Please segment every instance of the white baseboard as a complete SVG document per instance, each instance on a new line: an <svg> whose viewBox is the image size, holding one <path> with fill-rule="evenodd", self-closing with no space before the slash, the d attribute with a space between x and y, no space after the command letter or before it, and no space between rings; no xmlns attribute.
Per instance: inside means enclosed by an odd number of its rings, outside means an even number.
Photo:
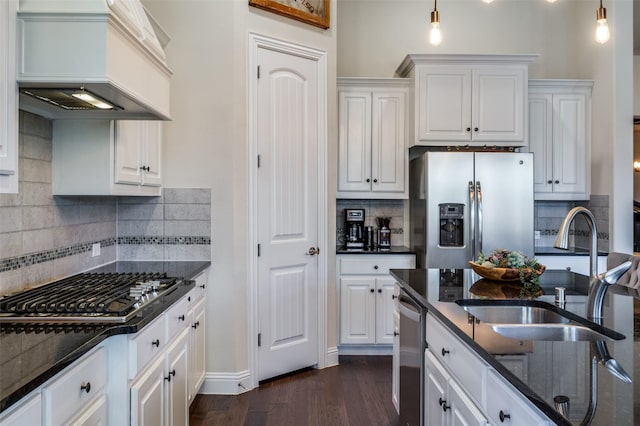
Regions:
<svg viewBox="0 0 640 426"><path fill-rule="evenodd" d="M199 394L205 394L232 395L237 395L251 390L249 383L250 383L250 373L248 369L244 371L235 373L224 373L206 372L203 384L200 389Z"/></svg>

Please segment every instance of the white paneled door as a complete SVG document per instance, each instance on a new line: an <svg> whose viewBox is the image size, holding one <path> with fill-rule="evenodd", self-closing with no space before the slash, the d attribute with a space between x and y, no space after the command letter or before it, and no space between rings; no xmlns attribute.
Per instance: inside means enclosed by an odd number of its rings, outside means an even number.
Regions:
<svg viewBox="0 0 640 426"><path fill-rule="evenodd" d="M262 380L313 365L318 364L318 256L316 252L318 245L318 203L317 199L318 177L318 84L317 61L304 57L260 47L257 54L257 132L259 164L257 172L257 230L259 246L258 257L258 314L259 318L258 379Z"/></svg>

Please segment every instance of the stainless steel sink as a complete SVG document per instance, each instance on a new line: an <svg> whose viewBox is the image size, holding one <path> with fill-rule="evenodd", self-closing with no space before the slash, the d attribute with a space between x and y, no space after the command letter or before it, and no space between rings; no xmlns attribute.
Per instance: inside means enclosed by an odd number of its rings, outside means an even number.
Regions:
<svg viewBox="0 0 640 426"><path fill-rule="evenodd" d="M496 332L506 337L522 340L574 341L623 340L624 335L590 321L563 309L542 301L513 300L463 299L455 302L480 321L490 327Z"/></svg>

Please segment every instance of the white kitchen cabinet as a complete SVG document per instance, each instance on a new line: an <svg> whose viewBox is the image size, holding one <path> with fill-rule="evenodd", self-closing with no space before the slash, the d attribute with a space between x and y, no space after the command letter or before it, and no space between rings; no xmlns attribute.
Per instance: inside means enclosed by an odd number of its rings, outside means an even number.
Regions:
<svg viewBox="0 0 640 426"><path fill-rule="evenodd" d="M107 415L107 403L104 397L107 380L107 350L99 346L99 348L84 356L62 374L42 389L44 425L73 424L85 424L91 418L100 418L106 425Z"/></svg>
<svg viewBox="0 0 640 426"><path fill-rule="evenodd" d="M13 426L36 425L42 424L42 401L40 389L38 389L4 412L0 416L0 424L3 426Z"/></svg>
<svg viewBox="0 0 640 426"><path fill-rule="evenodd" d="M468 397L456 381L448 373L445 367L439 362L431 351L427 350L425 354L425 425L476 425L480 426L488 424L486 418Z"/></svg>
<svg viewBox="0 0 640 426"><path fill-rule="evenodd" d="M18 0L5 0L0 3L0 193L18 193L18 168L19 164L18 157L19 142L18 135L18 88L16 80L16 19L18 7Z"/></svg>
<svg viewBox="0 0 640 426"><path fill-rule="evenodd" d="M141 425L155 426L166 425L188 425L188 404L187 400L188 382L188 357L189 331L185 328L169 346L164 354L156 359L144 373L132 383L130 388L131 396L131 426Z"/></svg>
<svg viewBox="0 0 640 426"><path fill-rule="evenodd" d="M397 307L393 315L394 332L392 358L392 402L398 414L400 409L399 389L400 367L400 344L399 337L400 315ZM394 293L395 296L394 303L397 304L397 298L399 294L399 289L396 283L396 289Z"/></svg>
<svg viewBox="0 0 640 426"><path fill-rule="evenodd" d="M160 121L142 121L138 120L120 121L98 120L53 120L53 134L52 183L54 195L122 195L159 196L161 192L161 144L162 134Z"/></svg>
<svg viewBox="0 0 640 426"><path fill-rule="evenodd" d="M337 198L384 198L403 199L408 197L408 152L407 148L408 128L407 114L409 99L409 81L402 79L384 79L342 78L338 81L339 115L339 143L338 184Z"/></svg>
<svg viewBox="0 0 640 426"><path fill-rule="evenodd" d="M582 80L529 80L529 149L534 155L534 194L536 200L585 200L590 198L591 93L593 82Z"/></svg>
<svg viewBox="0 0 640 426"><path fill-rule="evenodd" d="M493 424L502 424L515 426L519 425L526 426L544 426L548 424L547 420L543 415L539 414L524 401L522 397L515 393L511 385L505 382L492 368L488 373L488 380L487 387L491 390L491 394L487 399L487 412L489 420Z"/></svg>
<svg viewBox="0 0 640 426"><path fill-rule="evenodd" d="M415 255L338 255L338 281L340 285L340 340L342 353L349 351L348 345L387 345L390 349L394 339L394 314L396 310L395 299L395 281L389 274L389 269L396 268L400 269L404 268L411 269L415 268Z"/></svg>
<svg viewBox="0 0 640 426"><path fill-rule="evenodd" d="M195 278L196 286L192 292L192 304L189 310L190 339L189 356L189 386L188 399L190 405L192 403L200 388L204 380L206 369L206 309L205 288L207 277L207 273L202 273Z"/></svg>
<svg viewBox="0 0 640 426"><path fill-rule="evenodd" d="M107 425L108 421L107 417L108 413L107 406L107 398L104 394L99 397L74 419L68 424L71 426L96 426Z"/></svg>
<svg viewBox="0 0 640 426"><path fill-rule="evenodd" d="M537 56L531 55L452 55L412 54L407 56L396 72L399 76L413 78L415 86L415 138L410 145L439 146L462 145L481 146L527 146L526 132L528 64Z"/></svg>

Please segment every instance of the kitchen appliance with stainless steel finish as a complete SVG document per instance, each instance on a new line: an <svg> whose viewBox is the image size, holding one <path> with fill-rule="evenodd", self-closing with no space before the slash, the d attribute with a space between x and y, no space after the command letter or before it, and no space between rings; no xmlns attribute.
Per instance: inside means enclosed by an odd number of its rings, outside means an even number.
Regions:
<svg viewBox="0 0 640 426"><path fill-rule="evenodd" d="M416 251L418 267L427 268L468 268L468 262L476 258L480 252L489 252L500 247L532 256L534 251L534 210L533 155L529 153L497 152L417 151L412 148L410 167L410 238L412 249Z"/></svg>
<svg viewBox="0 0 640 426"><path fill-rule="evenodd" d="M365 209L345 209L345 238L346 242L345 245L348 250L363 250L365 246Z"/></svg>
<svg viewBox="0 0 640 426"><path fill-rule="evenodd" d="M181 278L169 277L164 273L82 273L29 290L14 294L0 299L0 322L94 322L125 323L136 315L143 309L165 295L169 294L185 281Z"/></svg>

